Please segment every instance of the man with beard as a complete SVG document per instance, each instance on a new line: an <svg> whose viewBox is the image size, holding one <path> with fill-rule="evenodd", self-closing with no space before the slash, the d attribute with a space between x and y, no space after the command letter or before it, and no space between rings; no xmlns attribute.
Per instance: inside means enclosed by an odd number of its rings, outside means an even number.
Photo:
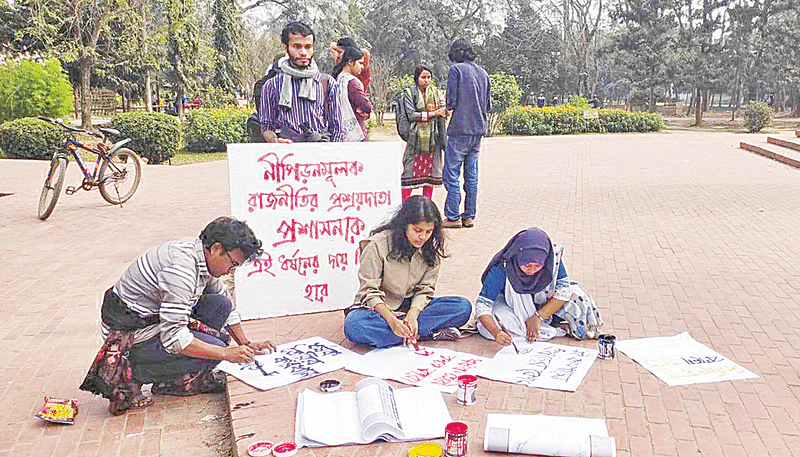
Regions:
<svg viewBox="0 0 800 457"><path fill-rule="evenodd" d="M340 99L336 80L330 76L319 71L314 60L314 31L304 22L290 22L283 30L281 36L282 43L287 55L278 62L279 74L264 83L260 102L259 117L263 136L266 142L291 143L295 141L343 141L344 133L341 128Z"/></svg>

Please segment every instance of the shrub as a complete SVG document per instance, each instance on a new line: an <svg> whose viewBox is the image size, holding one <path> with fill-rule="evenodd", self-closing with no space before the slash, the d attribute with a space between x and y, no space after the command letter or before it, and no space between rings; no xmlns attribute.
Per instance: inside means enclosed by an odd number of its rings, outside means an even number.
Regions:
<svg viewBox="0 0 800 457"><path fill-rule="evenodd" d="M577 93L574 93L569 96L567 101L567 105L584 108L588 108L589 104L587 98L584 97Z"/></svg>
<svg viewBox="0 0 800 457"><path fill-rule="evenodd" d="M503 131L507 134L514 135L539 135L562 134L596 132L636 132L659 131L664 128L663 118L658 113L640 112L631 112L615 109L599 109L599 119L584 119L584 107L564 105L549 107L518 106L509 108L503 113L502 120Z"/></svg>
<svg viewBox="0 0 800 457"><path fill-rule="evenodd" d="M760 101L751 101L748 104L744 114L745 120L745 124L749 132L757 132L763 129L772 121L773 111L766 102Z"/></svg>
<svg viewBox="0 0 800 457"><path fill-rule="evenodd" d="M116 114L111 120L108 126L120 131L122 138L131 138L132 140L127 146L143 157L147 158L148 162L152 164L160 163L172 157L181 146L181 129L179 121L176 117L161 113L147 112L129 112Z"/></svg>
<svg viewBox="0 0 800 457"><path fill-rule="evenodd" d="M6 65L0 65L0 122L15 119L40 115L56 118L68 115L72 110L72 88L58 60L51 59L42 63L31 60L24 60L18 63L10 63Z"/></svg>
<svg viewBox="0 0 800 457"><path fill-rule="evenodd" d="M69 137L69 132L63 128L34 118L22 118L4 123L0 127L0 149L6 158L49 160L58 148L64 138Z"/></svg>
<svg viewBox="0 0 800 457"><path fill-rule="evenodd" d="M246 122L252 111L248 109L226 108L215 108L211 109L200 108L185 111L184 127L186 146L187 151L199 152L225 151L227 143L239 143L247 141Z"/></svg>

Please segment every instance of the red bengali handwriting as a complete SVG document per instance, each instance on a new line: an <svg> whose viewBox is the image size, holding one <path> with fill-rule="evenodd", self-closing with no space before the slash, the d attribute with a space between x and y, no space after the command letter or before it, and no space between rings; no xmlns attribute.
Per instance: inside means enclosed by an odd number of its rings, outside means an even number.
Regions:
<svg viewBox="0 0 800 457"><path fill-rule="evenodd" d="M345 211L352 209L360 211L363 206L373 208L383 206L391 206L391 196L388 190L382 191L372 191L341 193L332 193L329 198L331 204L328 210L329 212L337 208Z"/></svg>
<svg viewBox="0 0 800 457"><path fill-rule="evenodd" d="M314 193L309 193L307 188L303 187L296 190L287 183L276 188L274 192L265 193L261 192L250 193L247 201L248 205L248 211L252 213L256 210L285 208L292 211L301 208L308 208L313 213L318 207L318 194Z"/></svg>
<svg viewBox="0 0 800 457"><path fill-rule="evenodd" d="M322 221L318 220L314 220L304 223L293 218L282 222L276 231L283 239L272 244L274 248L285 243L295 243L300 235L315 240L323 237L340 237L345 241L352 244L355 244L355 237L361 234L365 229L365 224L360 218L347 216L342 218Z"/></svg>
<svg viewBox="0 0 800 457"><path fill-rule="evenodd" d="M305 294L304 298L310 301L315 302L323 303L325 298L328 297L328 284L310 284L305 287Z"/></svg>
<svg viewBox="0 0 800 457"><path fill-rule="evenodd" d="M331 269L335 269L339 268L343 271L345 271L348 265L348 253L333 253L328 255L328 262L331 268Z"/></svg>
<svg viewBox="0 0 800 457"><path fill-rule="evenodd" d="M343 161L308 163L289 162L294 154L290 153L280 157L273 151L260 157L257 161L265 164L264 180L278 183L293 179L305 184L311 179L322 179L329 183L335 188L337 187L333 177L344 176L342 177L356 176L364 170L364 165L357 161Z"/></svg>
<svg viewBox="0 0 800 457"><path fill-rule="evenodd" d="M277 258L281 265L281 269L285 271L295 271L301 276L306 276L309 269L313 271L311 272L315 274L319 271L319 261L317 255L306 257L298 256L300 250L296 250L291 258L282 254Z"/></svg>
<svg viewBox="0 0 800 457"><path fill-rule="evenodd" d="M249 277L255 274L266 273L275 278L275 274L269 270L272 266L272 259L270 255L265 252L260 257L255 259L252 266L254 268L246 274Z"/></svg>

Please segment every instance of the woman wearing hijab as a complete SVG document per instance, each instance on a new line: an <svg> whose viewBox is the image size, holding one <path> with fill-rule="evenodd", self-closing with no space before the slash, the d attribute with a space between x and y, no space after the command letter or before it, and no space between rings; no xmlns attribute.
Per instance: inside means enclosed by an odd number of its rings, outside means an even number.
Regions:
<svg viewBox="0 0 800 457"><path fill-rule="evenodd" d="M363 70L364 64L364 56L362 51L353 47L345 47L341 58L334 68L332 74L337 80L341 102L342 128L345 133L345 141L366 141L366 121L369 117L372 110L372 105L366 95L361 81L357 78Z"/></svg>
<svg viewBox="0 0 800 457"><path fill-rule="evenodd" d="M528 342L537 341L542 324L548 323L555 327L566 324L571 335L579 339L597 337L597 330L603 323L595 304L587 291L578 284L570 280L561 259L563 247L552 243L547 234L539 228L529 228L518 233L492 259L482 276L482 289L476 302L476 311L479 332L486 338L495 340L502 345L510 345L513 337L524 337Z"/></svg>

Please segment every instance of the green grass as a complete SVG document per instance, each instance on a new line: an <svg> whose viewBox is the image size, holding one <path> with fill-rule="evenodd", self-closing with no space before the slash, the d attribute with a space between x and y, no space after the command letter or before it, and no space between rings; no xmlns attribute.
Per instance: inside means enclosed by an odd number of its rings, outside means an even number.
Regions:
<svg viewBox="0 0 800 457"><path fill-rule="evenodd" d="M179 151L176 155L172 157L169 163L174 166L192 164L203 163L220 160L223 160L227 158L227 154L225 151L215 152L203 152L199 153L193 152Z"/></svg>

